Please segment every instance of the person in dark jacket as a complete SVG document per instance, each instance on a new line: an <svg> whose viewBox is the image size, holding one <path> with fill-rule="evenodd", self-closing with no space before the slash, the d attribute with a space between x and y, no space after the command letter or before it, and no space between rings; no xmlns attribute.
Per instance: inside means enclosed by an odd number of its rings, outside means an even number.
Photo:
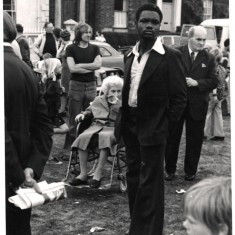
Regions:
<svg viewBox="0 0 235 235"><path fill-rule="evenodd" d="M182 134L184 123L186 128L186 146L184 166L185 176L185 180L189 181L193 181L196 177L203 139L205 122L208 108L209 94L211 91L217 87L218 81L215 68L215 57L206 50L204 48L205 45L207 32L202 26L194 26L189 29L189 36L188 44L179 48L182 53L187 86L187 105L180 120L172 131L168 139L167 149L166 147L165 168L166 174L165 179L169 181L174 180L177 163L180 142Z"/></svg>
<svg viewBox="0 0 235 235"><path fill-rule="evenodd" d="M121 131L126 149L127 167L127 181L130 213L131 221L129 235L161 235L163 230L164 210L164 161L166 141L169 130L169 122L174 122L180 119L181 114L186 104L186 83L183 68L181 54L179 51L164 46L158 36L163 15L159 7L153 4L145 4L136 11L136 26L140 40L137 43L132 50L126 53L124 59L125 63L122 105Z"/></svg>
<svg viewBox="0 0 235 235"><path fill-rule="evenodd" d="M11 41L15 39L16 35L16 28L10 15L4 11L3 13L4 31L4 93L5 115L5 163L6 211L6 235L31 235L31 230L30 225L31 209L22 210L7 201L9 197L15 195L15 189L21 186L33 187L38 193L42 193L37 183L42 174L52 146L52 139L53 131L51 122L48 116L46 104L42 97L42 95L39 91L39 85L33 71L21 60L15 54L11 46Z"/></svg>
<svg viewBox="0 0 235 235"><path fill-rule="evenodd" d="M18 42L20 49L20 51L22 56L22 60L31 68L33 68L32 61L31 63L30 56L30 51L29 44L27 39L23 33L24 28L23 27L21 24L16 24L17 34L16 41Z"/></svg>

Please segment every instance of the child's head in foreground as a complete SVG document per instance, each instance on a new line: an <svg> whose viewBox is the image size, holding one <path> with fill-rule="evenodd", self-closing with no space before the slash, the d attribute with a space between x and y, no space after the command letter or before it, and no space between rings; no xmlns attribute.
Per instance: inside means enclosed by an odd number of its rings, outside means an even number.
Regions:
<svg viewBox="0 0 235 235"><path fill-rule="evenodd" d="M188 235L232 235L232 206L231 177L215 177L213 178L208 178L201 181L190 187L185 196L184 203L184 212L185 220L183 223Z"/></svg>

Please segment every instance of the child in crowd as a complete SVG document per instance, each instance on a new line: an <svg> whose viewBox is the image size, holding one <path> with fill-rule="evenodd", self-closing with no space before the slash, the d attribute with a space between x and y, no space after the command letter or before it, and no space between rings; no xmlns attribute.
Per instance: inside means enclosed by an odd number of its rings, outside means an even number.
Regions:
<svg viewBox="0 0 235 235"><path fill-rule="evenodd" d="M55 134L61 134L66 133L70 130L69 129L67 125L63 119L59 114L60 104L61 104L60 97L62 88L60 83L61 71L61 64L60 60L56 58L52 58L52 55L49 53L45 53L43 56L42 72L43 71L41 79L45 86L44 98L48 108L48 114L52 122L53 126L53 130ZM48 158L47 164L62 164L62 162L55 156L51 156L50 154L49 160Z"/></svg>
<svg viewBox="0 0 235 235"><path fill-rule="evenodd" d="M44 63L43 68L44 71L42 77L42 82L45 83L46 88L45 91L44 98L47 104L49 117L50 117L54 126L54 133L60 133L60 134L68 132L68 127L64 120L61 118L59 114L60 102L61 89L63 89L60 84L61 70L61 63L59 59L54 58L53 59L51 54L46 52L43 56Z"/></svg>
<svg viewBox="0 0 235 235"><path fill-rule="evenodd" d="M189 188L189 189L186 193L184 201L184 210L185 220L183 223L188 235L232 235L232 214L231 181L231 177L215 177L213 178L208 178L201 181Z"/></svg>
<svg viewBox="0 0 235 235"><path fill-rule="evenodd" d="M89 107L82 113L76 116L75 120L77 121L82 120L86 117L92 117L93 122L90 127L80 134L74 142L72 147L78 147L79 151L80 167L81 172L77 177L70 182L70 185L75 186L87 184L87 171L88 149L98 146L99 152L100 150L98 164L93 177L91 181L90 187L99 188L101 184L102 171L107 158L109 154L115 155L117 148L117 144L116 140L114 136L114 126L119 110L121 106L121 94L123 83L123 79L117 76L109 76L103 80L101 91L104 93L101 95L96 97Z"/></svg>

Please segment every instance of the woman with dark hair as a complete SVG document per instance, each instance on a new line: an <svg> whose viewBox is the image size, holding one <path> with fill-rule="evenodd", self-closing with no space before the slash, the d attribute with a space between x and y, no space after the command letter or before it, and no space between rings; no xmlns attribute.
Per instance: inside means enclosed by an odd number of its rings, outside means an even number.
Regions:
<svg viewBox="0 0 235 235"><path fill-rule="evenodd" d="M75 140L76 135L75 132L76 127L75 116L84 111L95 98L96 96L96 81L94 71L101 67L101 58L100 54L99 47L95 45L89 44L92 34L92 30L91 26L85 23L79 23L75 28L75 37L73 43L66 48L66 54L68 66L71 73L71 76L69 86L69 93L68 95L69 99L68 103L69 111L69 124L71 143Z"/></svg>

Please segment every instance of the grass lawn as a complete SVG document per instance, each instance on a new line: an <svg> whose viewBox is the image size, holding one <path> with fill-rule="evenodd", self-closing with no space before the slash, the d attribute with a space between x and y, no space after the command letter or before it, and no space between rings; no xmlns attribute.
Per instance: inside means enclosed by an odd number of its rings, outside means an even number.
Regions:
<svg viewBox="0 0 235 235"><path fill-rule="evenodd" d="M33 235L83 235L90 234L90 228L97 226L104 228L105 231L93 233L104 235L124 235L130 223L128 205L127 194L119 192L118 182L114 175L114 183L111 189L105 190L99 190L87 188L78 189L70 187L66 187L68 195L66 199L34 208L32 214L32 218L31 222ZM176 190L182 189L187 190L193 184L204 178L211 176L231 176L230 129L230 117L224 117L225 141L204 141L198 171L198 175L195 182L189 182L184 180L183 164L184 158L185 140L183 136L180 149L177 173L177 177L175 181L165 183L165 210L164 235L182 235L186 234L182 226L183 218L182 210L183 194L177 194ZM62 165L46 165L42 180L46 180L48 183L53 182L57 182L64 178L68 162L64 161ZM64 135L56 135L54 138L54 144L52 153L56 155L60 155L64 140ZM107 175L111 166L107 164L105 181L107 182Z"/></svg>

